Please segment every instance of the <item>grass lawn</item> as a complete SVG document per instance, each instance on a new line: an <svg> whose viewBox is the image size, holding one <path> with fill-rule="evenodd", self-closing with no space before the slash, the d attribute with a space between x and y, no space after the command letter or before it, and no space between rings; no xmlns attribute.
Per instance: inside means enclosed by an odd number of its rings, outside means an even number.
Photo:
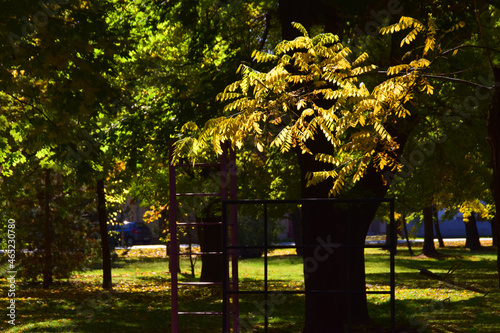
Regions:
<svg viewBox="0 0 500 333"><path fill-rule="evenodd" d="M133 250L115 259L113 273L114 290L110 292L100 291L100 267L88 271L75 273L70 280L58 280L50 290L43 290L39 284L17 282L16 299L16 326L7 323L8 285L5 278L1 278L3 318L1 332L170 332L170 290L168 264L163 251L147 250ZM497 285L495 252L491 249L478 253L471 253L451 243L452 246L439 250L448 257L437 259L428 259L409 255L407 250L400 247L396 261L397 326L405 328L413 328L413 332L500 332L500 294ZM270 309L270 332L302 332L303 295L278 294L271 298ZM275 251L269 259L270 290L294 290L303 288L301 258L288 251ZM213 288L184 286L181 292L181 306L183 311L220 311L220 287ZM367 284L369 290L388 290L389 278L388 254L384 250L366 249ZM246 331L263 331L263 298L255 295L240 296L240 316ZM263 259L247 259L240 262L241 289L252 290L263 289ZM183 332L221 332L221 317L197 316L184 316L179 319ZM389 324L389 295L369 295L370 313L380 323ZM456 283L483 290L486 294L466 289L432 279L420 274L418 269L424 268L440 275L446 274L451 267L460 265L451 276ZM188 261L182 261L183 280L191 280Z"/></svg>

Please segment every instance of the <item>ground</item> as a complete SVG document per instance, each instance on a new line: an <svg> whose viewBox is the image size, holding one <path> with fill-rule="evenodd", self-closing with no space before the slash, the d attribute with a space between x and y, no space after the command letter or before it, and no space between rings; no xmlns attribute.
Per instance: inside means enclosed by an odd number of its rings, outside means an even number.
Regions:
<svg viewBox="0 0 500 333"><path fill-rule="evenodd" d="M16 326L3 321L1 330L7 332L170 332L170 284L167 270L168 264L164 250L138 249L128 251L125 257L122 249L114 263L113 276L114 288L112 292L100 291L100 272L98 267L88 271L75 273L70 279L60 280L49 290L43 290L40 285L18 281L16 295ZM479 253L471 253L455 244L448 243L448 248L439 250L449 256L438 259L427 259L411 255L401 246L396 261L396 321L399 332L474 332L491 333L500 331L500 293L497 287L497 277L495 272L496 256L492 248ZM301 259L291 250L271 252L269 262L269 290L296 290L302 288ZM302 324L303 295L278 294L270 302L269 332L300 332ZM385 250L371 249L366 252L367 282L368 290L388 290L388 256ZM216 310L220 308L220 292L216 288L199 288L184 286L181 293L183 310ZM241 319L258 332L263 331L264 319L262 314L263 300L260 296L251 295L240 298ZM389 314L389 295L370 295L370 312L375 324L365 328L367 332L388 332ZM249 290L263 289L263 259L247 259L240 262L240 275L243 287ZM181 317L182 332L220 332L221 318L212 317ZM421 275L418 269L423 268L441 276L458 263L462 264L451 276L455 282L483 290L486 294L465 289ZM188 260L182 266L184 280L191 280ZM6 314L8 301L7 292L3 292L1 300ZM7 280L1 279L2 290L8 291ZM195 268L199 272L199 261Z"/></svg>

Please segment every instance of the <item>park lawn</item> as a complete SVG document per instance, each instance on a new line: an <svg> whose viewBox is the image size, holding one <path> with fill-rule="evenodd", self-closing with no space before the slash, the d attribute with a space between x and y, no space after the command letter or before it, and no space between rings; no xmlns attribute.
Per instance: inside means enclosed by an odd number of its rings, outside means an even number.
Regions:
<svg viewBox="0 0 500 333"><path fill-rule="evenodd" d="M9 332L170 332L170 290L168 264L164 251L154 250L132 250L114 260L113 276L114 288L112 292L100 291L100 266L88 271L75 273L70 279L60 280L49 290L43 290L39 284L17 282L16 303L16 325L12 326L3 319L1 331ZM458 246L439 250L449 256L441 259L428 259L409 255L407 250L401 248L396 259L396 270L397 326L415 331L440 332L500 332L500 294L497 288L495 252L491 250L473 254ZM271 297L269 305L269 332L300 332L302 327L303 295L279 294ZM303 288L301 268L301 259L290 250L276 251L270 255L268 277L270 281L270 291L299 290ZM201 287L184 286L181 292L181 308L187 311L217 311L221 309L220 287ZM386 251L375 249L366 249L367 286L369 290L388 290L389 257ZM240 318L246 331L250 331L250 327L263 332L263 297L254 295L241 295L240 300ZM263 288L263 258L241 260L239 267L242 290L258 290ZM221 317L184 316L179 319L183 332L221 332ZM369 295L370 313L377 322L389 325L389 295ZM460 264L452 276L454 282L482 290L488 294L469 290L429 278L419 273L419 269L427 269L439 275L445 275L451 267ZM4 277L1 281L3 291L1 303L6 315L8 285ZM182 262L183 280L191 280L188 260ZM194 270L199 273L199 261Z"/></svg>

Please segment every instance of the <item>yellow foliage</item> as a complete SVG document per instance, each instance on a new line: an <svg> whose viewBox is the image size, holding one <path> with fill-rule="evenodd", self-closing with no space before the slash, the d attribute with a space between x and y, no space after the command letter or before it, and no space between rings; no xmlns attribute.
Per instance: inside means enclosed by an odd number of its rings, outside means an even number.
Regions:
<svg viewBox="0 0 500 333"><path fill-rule="evenodd" d="M372 163L379 170L386 168L396 169L399 165L392 153L398 145L384 125L387 120L405 116L410 114L403 105L412 99L412 92L417 86L431 94L433 87L419 79L419 73L425 70L430 63L424 58L388 68L388 77L371 91L362 83L362 76L378 67L365 63L369 58L367 53L363 53L351 61L352 51L341 44L338 37L332 34L322 34L311 38L300 24L293 24L303 35L291 41L283 41L276 46L273 54L257 51L252 56L256 62L267 62L275 66L263 73L246 66L240 66L241 79L228 85L216 98L227 103L224 109L226 116L209 120L201 130L197 138L180 140L176 146L176 154L193 154L195 150L202 151L210 147L222 154L221 142L230 141L233 147L242 147L245 142L253 144L260 152L268 145L284 152L296 149L304 154L312 154L308 144L321 132L332 145L332 154L316 154L315 159L332 166L330 170L308 174L308 184L313 185L330 178L334 179L330 195L336 196L347 183L359 181ZM419 33L427 33L428 28L414 18L402 17L399 23L382 29L384 33L412 29L402 43L411 43ZM197 130L193 125L185 125L184 129ZM429 39L428 49L435 47Z"/></svg>
<svg viewBox="0 0 500 333"><path fill-rule="evenodd" d="M469 222L470 217L474 212L478 219L491 220L494 215L494 208L492 205L488 205L484 203L477 199L475 200L471 200L463 202L459 207L459 212L463 213L463 218L464 222Z"/></svg>

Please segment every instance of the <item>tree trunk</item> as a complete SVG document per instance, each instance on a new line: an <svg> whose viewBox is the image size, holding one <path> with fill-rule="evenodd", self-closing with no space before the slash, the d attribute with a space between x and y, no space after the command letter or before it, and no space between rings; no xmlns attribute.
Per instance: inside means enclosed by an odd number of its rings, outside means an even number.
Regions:
<svg viewBox="0 0 500 333"><path fill-rule="evenodd" d="M466 245L464 245L472 251L478 251L482 249L482 246L481 246L479 233L477 227L477 223L475 215L475 213L472 213L470 217L468 222L464 222L465 226L466 236Z"/></svg>
<svg viewBox="0 0 500 333"><path fill-rule="evenodd" d="M198 226L198 233L200 244L200 248L202 252L222 252L222 229L221 225ZM223 278L223 271L224 259L222 255L202 255L201 257L202 263L200 281L207 282L222 282ZM200 219L202 223L211 223L220 222L220 217L213 216L211 217L207 217Z"/></svg>
<svg viewBox="0 0 500 333"><path fill-rule="evenodd" d="M440 229L440 225L439 223L438 212L433 205L433 216L434 226L436 233L437 239L438 237L439 246L440 248L444 248L445 246L443 238Z"/></svg>
<svg viewBox="0 0 500 333"><path fill-rule="evenodd" d="M488 139L491 149L493 176L492 192L495 202L496 212L498 212L500 208L500 130L500 88L497 87L498 83L496 83L493 98L490 107L488 118ZM497 267L499 286L500 288L500 246L497 246ZM496 82L500 82L500 67L493 67L495 83ZM500 240L500 230L499 223L500 219L496 217L496 230L497 240Z"/></svg>
<svg viewBox="0 0 500 333"><path fill-rule="evenodd" d="M424 242L422 254L429 257L435 257L440 255L435 248L434 241L434 231L432 211L432 206L430 205L424 208L423 211L424 236Z"/></svg>
<svg viewBox="0 0 500 333"><path fill-rule="evenodd" d="M413 256L414 254L412 249L410 240L409 239L409 235L406 220L406 216L403 215L402 217L402 221L404 230L404 234L407 244L410 255Z"/></svg>
<svg viewBox="0 0 500 333"><path fill-rule="evenodd" d="M43 288L47 290L53 281L52 272L52 253L51 249L52 243L52 222L50 216L50 198L51 194L50 192L51 176L50 169L45 169L45 180L44 203L44 252L43 275Z"/></svg>
<svg viewBox="0 0 500 333"><path fill-rule="evenodd" d="M292 40L301 34L290 24L293 22L297 22L303 25L308 31L313 26L318 25L323 26L325 31L339 34L341 25L340 19L338 15L338 6L331 1L317 0L311 0L307 1L299 0L279 0L279 14L281 22L282 34L283 39Z"/></svg>
<svg viewBox="0 0 500 333"><path fill-rule="evenodd" d="M498 239L497 228L498 226L496 220L496 213L495 215L491 221L490 222L492 233L492 245L494 246L498 246Z"/></svg>
<svg viewBox="0 0 500 333"><path fill-rule="evenodd" d="M292 222L293 232L293 238L295 245L300 247L296 248L297 255L302 256L303 254L303 248L301 247L303 244L302 229L302 225L301 210L297 209L291 214L290 218Z"/></svg>
<svg viewBox="0 0 500 333"><path fill-rule="evenodd" d="M228 159L228 153L226 150L221 157L221 168L219 172L212 171L207 177L212 181L218 182L223 199L227 199L232 187L237 186L232 182L236 182L236 172L235 155ZM200 245L201 252L218 252L222 253L223 249L223 236L222 225L212 225L198 226L197 229ZM202 263L200 281L205 282L223 282L224 262L223 255L215 254L201 255ZM205 224L221 222L222 215L218 205L219 201L215 200L206 206L201 213L201 218L197 218L198 222L207 223ZM235 153L231 151L230 155Z"/></svg>
<svg viewBox="0 0 500 333"><path fill-rule="evenodd" d="M351 204L339 203L322 203L313 201L302 205L302 234L305 247L303 255L306 296L305 297L305 325L304 332L324 332L326 327L330 332L344 332L346 326L349 322L359 324L366 323L370 320L367 307L363 245L371 222L378 208L378 203ZM298 161L301 169L302 189L302 198L327 198L332 185L331 181L325 181L313 186L306 187L306 173L326 169L326 165L315 160L314 156L298 152ZM357 198L362 197L383 198L388 188L384 185L381 175L369 167L367 174L350 190L350 195ZM314 140L308 143L308 147L315 153L331 151L332 147L325 138L319 135ZM315 291L332 291L338 291L334 293L320 293ZM350 294L341 291L356 291Z"/></svg>
<svg viewBox="0 0 500 333"><path fill-rule="evenodd" d="M106 203L105 199L104 182L102 178L97 181L97 209L98 217L101 239L101 244L103 264L103 289L111 290L112 288L111 263L109 241L107 228Z"/></svg>

